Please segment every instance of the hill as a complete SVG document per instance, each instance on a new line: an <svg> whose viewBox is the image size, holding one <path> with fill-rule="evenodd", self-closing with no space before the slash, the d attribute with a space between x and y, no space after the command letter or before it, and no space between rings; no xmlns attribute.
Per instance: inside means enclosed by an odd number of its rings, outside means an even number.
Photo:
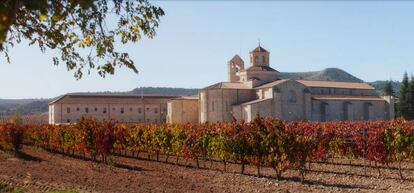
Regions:
<svg viewBox="0 0 414 193"><path fill-rule="evenodd" d="M388 81L373 81L375 82L370 82L369 84L376 88L378 93L381 94L383 94L383 91L387 82ZM401 86L401 82L397 81L393 81L392 84L395 94L398 95L398 92Z"/></svg>
<svg viewBox="0 0 414 193"><path fill-rule="evenodd" d="M9 115L13 115L19 113L23 115L35 114L40 113L47 112L48 110L48 105L47 105L50 99L0 99L0 115L5 116Z"/></svg>
<svg viewBox="0 0 414 193"><path fill-rule="evenodd" d="M136 94L145 94L160 95L179 96L185 96L194 95L198 94L198 89L177 88L166 87L138 87L140 88L136 88L129 92L127 93Z"/></svg>
<svg viewBox="0 0 414 193"><path fill-rule="evenodd" d="M351 82L363 82L362 80L350 74L343 70L336 68L328 68L320 71L304 72L281 72L281 75L282 79L286 79L305 80L323 80L330 81Z"/></svg>

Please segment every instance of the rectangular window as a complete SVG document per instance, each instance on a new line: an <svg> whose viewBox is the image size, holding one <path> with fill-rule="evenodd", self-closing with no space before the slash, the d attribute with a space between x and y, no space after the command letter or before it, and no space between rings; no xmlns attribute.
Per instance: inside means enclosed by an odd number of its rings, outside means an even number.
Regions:
<svg viewBox="0 0 414 193"><path fill-rule="evenodd" d="M158 108L154 108L154 113L157 114L158 112Z"/></svg>
<svg viewBox="0 0 414 193"><path fill-rule="evenodd" d="M158 119L153 120L155 121L156 124L158 121Z"/></svg>
<svg viewBox="0 0 414 193"><path fill-rule="evenodd" d="M225 105L226 113L228 110L228 102L226 100Z"/></svg>
<svg viewBox="0 0 414 193"><path fill-rule="evenodd" d="M87 108L85 108L85 113L89 113L89 109Z"/></svg>
<svg viewBox="0 0 414 193"><path fill-rule="evenodd" d="M105 106L103 109L103 114L106 114L107 112L107 108Z"/></svg>
<svg viewBox="0 0 414 193"><path fill-rule="evenodd" d="M70 108L68 106L67 111L68 115L70 112Z"/></svg>
<svg viewBox="0 0 414 193"><path fill-rule="evenodd" d="M138 113L141 114L142 113L142 109L140 108L138 108Z"/></svg>
<svg viewBox="0 0 414 193"><path fill-rule="evenodd" d="M146 122L150 122L149 118L148 120L147 118Z"/></svg>
<svg viewBox="0 0 414 193"><path fill-rule="evenodd" d="M80 111L80 108L78 107L77 106L76 111Z"/></svg>
<svg viewBox="0 0 414 193"><path fill-rule="evenodd" d="M94 111L97 112L98 110L97 106L96 108L95 106Z"/></svg>
<svg viewBox="0 0 414 193"><path fill-rule="evenodd" d="M214 112L214 100L212 103L212 112Z"/></svg>
<svg viewBox="0 0 414 193"><path fill-rule="evenodd" d="M121 114L124 114L124 108L122 106L120 113L121 111Z"/></svg>

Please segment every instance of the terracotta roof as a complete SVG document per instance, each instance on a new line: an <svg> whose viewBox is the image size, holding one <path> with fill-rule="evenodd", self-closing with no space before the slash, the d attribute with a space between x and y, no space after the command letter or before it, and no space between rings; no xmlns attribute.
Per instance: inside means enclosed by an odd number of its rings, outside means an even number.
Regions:
<svg viewBox="0 0 414 193"><path fill-rule="evenodd" d="M378 96L361 96L343 95L312 95L312 98L316 100L350 100L367 101L380 101L385 100Z"/></svg>
<svg viewBox="0 0 414 193"><path fill-rule="evenodd" d="M251 101L245 102L238 105L243 105L241 106L245 105L248 105L261 102L269 100L272 100L272 98L266 98L262 99L258 99Z"/></svg>
<svg viewBox="0 0 414 193"><path fill-rule="evenodd" d="M257 47L253 50L250 52L268 52L268 51L259 45L258 47Z"/></svg>
<svg viewBox="0 0 414 193"><path fill-rule="evenodd" d="M279 72L274 69L268 66L251 66L244 71L270 71Z"/></svg>
<svg viewBox="0 0 414 193"><path fill-rule="evenodd" d="M66 97L75 98L97 98L95 97L104 98L138 98L136 99L145 98L162 98L160 99L176 98L180 96L157 95L139 94L133 94L113 93L67 93L69 94L62 95L56 98L49 103L50 104L56 103Z"/></svg>
<svg viewBox="0 0 414 193"><path fill-rule="evenodd" d="M198 100L199 99L198 95L193 95L195 96L183 96L178 98L174 98L170 100Z"/></svg>
<svg viewBox="0 0 414 193"><path fill-rule="evenodd" d="M246 85L242 83L236 82L220 82L204 88L202 89L252 89Z"/></svg>
<svg viewBox="0 0 414 193"><path fill-rule="evenodd" d="M235 56L234 55L230 61L235 60L239 60L243 61L241 57L237 54Z"/></svg>
<svg viewBox="0 0 414 193"><path fill-rule="evenodd" d="M291 79L281 79L283 80L278 80L262 85L258 87L255 87L259 89L264 88L269 88L277 85L287 81Z"/></svg>
<svg viewBox="0 0 414 193"><path fill-rule="evenodd" d="M327 81L319 81L301 80L296 80L299 82L303 84L308 87L312 87L331 88L340 88L357 89L361 89L374 90L375 88L366 83L345 82Z"/></svg>

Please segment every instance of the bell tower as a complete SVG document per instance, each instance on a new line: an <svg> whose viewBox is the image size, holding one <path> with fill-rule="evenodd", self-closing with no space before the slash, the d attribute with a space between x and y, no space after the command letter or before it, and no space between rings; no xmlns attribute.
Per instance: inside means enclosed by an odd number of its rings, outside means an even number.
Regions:
<svg viewBox="0 0 414 193"><path fill-rule="evenodd" d="M238 82L240 81L240 77L236 74L239 72L244 70L244 62L239 55L236 54L229 62L228 60L228 81L231 82Z"/></svg>
<svg viewBox="0 0 414 193"><path fill-rule="evenodd" d="M260 42L259 45L259 46L250 52L250 64L253 66L269 66L269 55L270 53L265 49L260 46Z"/></svg>

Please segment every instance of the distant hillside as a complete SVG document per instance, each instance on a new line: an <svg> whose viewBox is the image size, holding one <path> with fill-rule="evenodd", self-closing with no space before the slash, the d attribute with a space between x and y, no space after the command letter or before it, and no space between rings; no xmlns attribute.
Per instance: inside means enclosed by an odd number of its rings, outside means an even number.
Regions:
<svg viewBox="0 0 414 193"><path fill-rule="evenodd" d="M138 87L140 88L136 88L129 92L129 93L136 94L143 94L162 95L179 96L183 96L194 95L198 94L198 89L193 89L179 88L159 87Z"/></svg>
<svg viewBox="0 0 414 193"><path fill-rule="evenodd" d="M48 105L49 99L0 99L0 115L4 116L7 115L13 115L19 113L23 115L35 114L40 113L47 112L48 110Z"/></svg>
<svg viewBox="0 0 414 193"><path fill-rule="evenodd" d="M362 80L348 73L347 72L337 68L328 68L326 69L321 71L305 72L280 72L283 79L307 80L325 80L329 81L352 82L363 82ZM376 88L377 92L382 95L383 93L384 88L387 82L388 81L375 81L373 82L367 82L371 85L375 88ZM393 81L393 88L395 92L396 95L400 89L401 83L397 81Z"/></svg>
<svg viewBox="0 0 414 193"><path fill-rule="evenodd" d="M387 82L388 81L376 81L374 82L370 82L369 84L376 88L379 94L383 94L383 91ZM392 83L395 94L397 95L399 90L401 86L401 82L397 81L393 81Z"/></svg>
<svg viewBox="0 0 414 193"><path fill-rule="evenodd" d="M321 71L303 72L281 72L281 75L282 79L286 79L305 80L323 80L330 81L351 82L363 82L362 80L340 69L336 68L328 68Z"/></svg>

